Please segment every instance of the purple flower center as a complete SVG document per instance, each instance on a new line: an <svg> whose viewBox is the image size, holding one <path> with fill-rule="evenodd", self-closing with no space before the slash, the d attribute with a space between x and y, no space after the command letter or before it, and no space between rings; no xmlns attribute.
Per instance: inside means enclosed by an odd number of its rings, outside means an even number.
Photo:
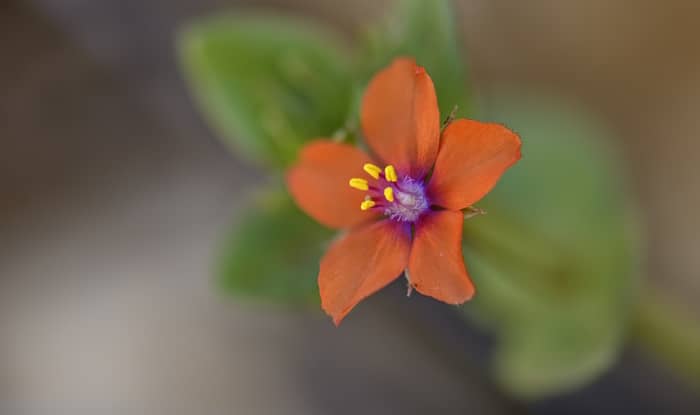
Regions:
<svg viewBox="0 0 700 415"><path fill-rule="evenodd" d="M356 177L349 180L350 187L367 192L363 201L360 206L360 210L378 210L391 219L400 222L414 223L431 207L426 194L424 181L406 176L399 177L394 166L388 165L383 169L371 163L366 163L362 168L374 181Z"/></svg>
<svg viewBox="0 0 700 415"><path fill-rule="evenodd" d="M425 192L425 186L423 180L416 180L406 176L401 178L395 183L388 184L393 188L393 194L394 198L393 202L385 201L384 214L393 220L401 222L415 222L423 214L429 210L430 205Z"/></svg>

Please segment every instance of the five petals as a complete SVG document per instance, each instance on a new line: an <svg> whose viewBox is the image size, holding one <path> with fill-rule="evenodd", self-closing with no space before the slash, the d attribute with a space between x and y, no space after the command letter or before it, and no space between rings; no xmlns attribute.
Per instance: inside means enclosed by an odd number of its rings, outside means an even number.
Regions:
<svg viewBox="0 0 700 415"><path fill-rule="evenodd" d="M473 297L475 288L467 273L462 254L463 209L473 205L490 191L504 172L520 158L521 143L518 135L498 124L459 119L451 123L440 134L440 117L433 82L424 69L409 58L398 58L388 67L377 74L369 84L363 99L360 117L365 140L373 154L384 165L392 164L400 174L423 181L433 169L425 191L435 209L424 214L413 224L384 218L375 222L379 212L360 210L365 195L348 186L348 179L356 176L364 164L373 162L370 156L353 146L326 140L315 140L304 147L296 164L287 173L288 188L299 207L323 225L336 229L345 228L351 229L332 244L321 261L318 281L323 309L337 324L362 300L390 283L405 271L412 287L422 294L450 304L460 304Z"/></svg>

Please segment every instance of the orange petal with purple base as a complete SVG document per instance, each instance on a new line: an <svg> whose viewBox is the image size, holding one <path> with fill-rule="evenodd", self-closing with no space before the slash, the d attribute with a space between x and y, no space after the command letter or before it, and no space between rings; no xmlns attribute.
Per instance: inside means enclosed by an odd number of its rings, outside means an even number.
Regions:
<svg viewBox="0 0 700 415"><path fill-rule="evenodd" d="M518 135L500 124L486 123L464 119L460 119L451 123L443 132L439 151L432 176L428 185L428 193L432 204L453 210L459 210L469 207L478 201L490 191L504 172L520 158L521 141Z"/></svg>
<svg viewBox="0 0 700 415"><path fill-rule="evenodd" d="M398 58L388 67L381 71L370 81L363 99L361 111L361 121L366 141L375 154L386 164L393 164L400 173L410 175L416 179L428 172L435 160L439 144L440 118L433 82L424 69L416 64L414 60L409 58Z"/></svg>
<svg viewBox="0 0 700 415"><path fill-rule="evenodd" d="M325 312L332 317L334 323L338 326L341 321L360 301L384 287L398 277L406 269L410 248L410 228L403 224L388 219L370 224L364 225L350 231L340 239L333 243L321 261L318 279L322 306Z"/></svg>
<svg viewBox="0 0 700 415"><path fill-rule="evenodd" d="M288 188L298 206L310 216L322 224L332 228L343 228L353 226L376 216L376 211L363 211L359 208L365 196L364 192L351 188L348 183L350 178L364 175L362 168L365 163L371 162L370 158L362 151L351 145L333 142L328 140L316 140L306 145L300 152L298 161L288 171L286 177Z"/></svg>
<svg viewBox="0 0 700 415"><path fill-rule="evenodd" d="M463 214L459 212L447 211L439 211L426 214L416 223L415 234L408 267L410 284L417 291L422 294L450 304L460 304L470 299L474 294L475 288L467 273L463 260L462 247Z"/></svg>

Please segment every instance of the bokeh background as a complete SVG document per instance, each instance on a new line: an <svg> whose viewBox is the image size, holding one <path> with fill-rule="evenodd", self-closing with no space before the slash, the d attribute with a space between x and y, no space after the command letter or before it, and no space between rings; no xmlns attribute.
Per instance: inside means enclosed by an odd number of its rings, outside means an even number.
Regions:
<svg viewBox="0 0 700 415"><path fill-rule="evenodd" d="M429 316L434 310L418 299L415 307L394 307L395 296L383 294L366 301L338 331L321 314L235 301L217 292L211 278L216 249L250 194L266 181L266 173L227 151L202 121L187 92L175 57L174 38L177 29L194 17L236 7L254 7L317 18L350 36L385 11L389 1L291 0L7 0L0 5L0 353L0 413L234 413L239 414L412 413L598 413L606 409L647 411L651 413L699 413L698 396L674 375L635 348L625 351L619 364L598 382L569 396L534 405L513 402L485 377L478 353L471 366L456 358L466 344L479 351L488 339L459 334L459 322ZM615 131L635 196L642 208L648 244L644 263L653 289L699 318L700 247L700 116L700 4L690 0L649 1L599 0L556 1L460 0L456 20L469 56L470 74L478 91L506 85L525 86L580 100Z"/></svg>

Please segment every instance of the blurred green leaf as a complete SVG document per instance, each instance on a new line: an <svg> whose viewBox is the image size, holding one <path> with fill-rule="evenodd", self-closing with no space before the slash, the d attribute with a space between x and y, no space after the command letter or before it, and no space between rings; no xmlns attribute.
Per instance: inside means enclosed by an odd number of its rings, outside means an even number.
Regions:
<svg viewBox="0 0 700 415"><path fill-rule="evenodd" d="M620 162L610 147L609 133L592 118L564 102L503 95L488 101L486 114L480 118L504 123L519 133L523 139L522 160L506 173L494 190L478 205L489 214L465 221L465 257L479 291L474 303L479 318L489 321L499 330L502 339L496 354L497 373L505 386L522 397L537 398L568 390L589 382L606 369L616 356L637 287L639 249L640 245L636 211L626 191Z"/></svg>
<svg viewBox="0 0 700 415"><path fill-rule="evenodd" d="M511 327L504 332L496 363L496 372L504 384L520 396L533 398L571 389L590 379L612 364L616 358L619 339L619 333L606 327L606 323L593 321L589 316L564 312L560 314L536 319L530 323Z"/></svg>
<svg viewBox="0 0 700 415"><path fill-rule="evenodd" d="M329 136L342 126L348 113L352 90L352 81L349 70L349 63L341 44L330 34L310 22L279 17L242 16L221 16L203 20L191 26L180 35L179 42L181 60L191 87L207 118L226 140L246 156L269 165L283 166L294 160L298 149L305 141L321 136Z"/></svg>
<svg viewBox="0 0 700 415"><path fill-rule="evenodd" d="M362 61L364 78L369 79L377 70L386 66L397 56L413 56L419 64L426 68L434 82L442 116L446 117L457 104L460 114L468 114L470 109L469 91L466 80L466 72L454 17L455 11L451 0L395 0L395 7L389 14L388 22L375 28L368 33L366 45L367 55Z"/></svg>
<svg viewBox="0 0 700 415"><path fill-rule="evenodd" d="M325 244L332 239L332 232L320 226L296 207L287 195L277 195L257 201L243 216L225 244L220 270L220 281L224 290L233 294L284 303L318 303L317 277L320 258Z"/></svg>

